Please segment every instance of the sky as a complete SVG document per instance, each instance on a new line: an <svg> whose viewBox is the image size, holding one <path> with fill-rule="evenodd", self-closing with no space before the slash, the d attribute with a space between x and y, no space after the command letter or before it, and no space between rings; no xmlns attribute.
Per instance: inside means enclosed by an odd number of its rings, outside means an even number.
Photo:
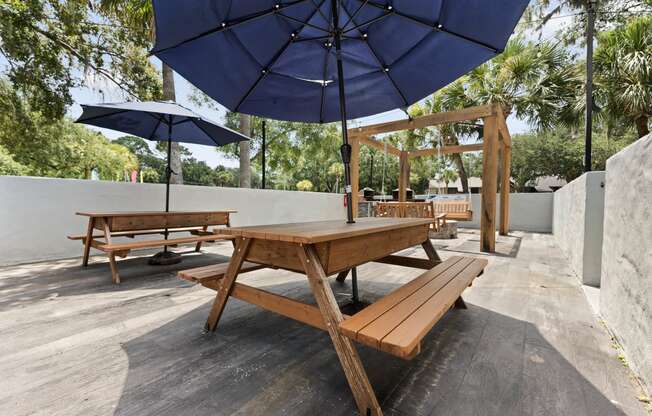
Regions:
<svg viewBox="0 0 652 416"><path fill-rule="evenodd" d="M68 109L68 115L75 120L81 113L80 104L91 104L105 102L120 102L129 99L118 88L111 84L96 80L89 79L86 87L73 89L72 94L75 104ZM224 117L227 109L218 105L218 110L201 107L190 101L193 90L192 85L180 76L175 74L176 97L178 103L187 107L207 118L219 123L224 123ZM238 161L232 158L228 158L214 147L189 144L184 144L196 159L205 162L212 167L219 165L238 167ZM350 125L357 126L386 122L406 118L406 114L399 110L392 111L350 121ZM544 39L549 38L570 19L564 17L550 20L540 34L526 34L526 37L535 40L540 36ZM531 129L526 122L510 116L507 123L512 134L526 132ZM90 126L88 127L99 131L111 140L125 135L119 132ZM151 57L153 64L160 69L160 62L157 58ZM151 144L152 149L155 144Z"/></svg>

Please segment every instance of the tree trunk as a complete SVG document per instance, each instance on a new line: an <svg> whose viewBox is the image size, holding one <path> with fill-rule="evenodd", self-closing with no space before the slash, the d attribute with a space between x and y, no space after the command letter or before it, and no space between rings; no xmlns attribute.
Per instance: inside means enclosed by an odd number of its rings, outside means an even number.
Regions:
<svg viewBox="0 0 652 416"><path fill-rule="evenodd" d="M173 141L171 144L171 151L170 166L173 173L172 174L170 180L170 184L183 184L183 179L182 166L179 143ZM174 73L172 69L164 63L162 64L163 86L163 99L169 101L176 101L174 77Z"/></svg>
<svg viewBox="0 0 652 416"><path fill-rule="evenodd" d="M239 184L240 188L250 188L251 186L250 148L250 143L248 140L239 142L239 159L240 163ZM240 114L240 132L249 137L251 132L250 116L244 114Z"/></svg>
<svg viewBox="0 0 652 416"><path fill-rule="evenodd" d="M642 138L650 133L648 125L648 117L644 116L641 116L635 119L635 120L638 136L638 138Z"/></svg>

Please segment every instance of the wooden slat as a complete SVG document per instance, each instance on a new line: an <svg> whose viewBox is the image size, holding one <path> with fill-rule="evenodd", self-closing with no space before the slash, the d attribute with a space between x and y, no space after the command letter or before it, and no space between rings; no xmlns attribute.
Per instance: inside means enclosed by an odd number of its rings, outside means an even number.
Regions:
<svg viewBox="0 0 652 416"><path fill-rule="evenodd" d="M462 257L454 256L441 263L432 269L393 291L370 306L357 313L340 325L340 329L348 336L355 339L359 330L369 324L427 283L463 259Z"/></svg>
<svg viewBox="0 0 652 416"><path fill-rule="evenodd" d="M369 136L383 133L421 128L442 124L473 120L494 114L494 107L491 105L484 105L453 111L426 115L408 120L401 120L383 123L356 128L349 129L349 135L364 136Z"/></svg>
<svg viewBox="0 0 652 416"><path fill-rule="evenodd" d="M124 231L111 233L112 237L128 237L144 235L163 234L165 231L165 229L152 229L150 230ZM186 227L184 228L172 228L168 229L168 233L185 232L201 231L203 227ZM73 235L67 236L68 239L73 240L82 240L86 238L86 234L82 235ZM98 238L103 237L103 234L97 234L92 236L92 238ZM211 233L208 230L207 233Z"/></svg>
<svg viewBox="0 0 652 416"><path fill-rule="evenodd" d="M484 269L488 262L484 259L474 259L463 271L417 309L381 341L381 350L402 357L408 358L412 356L414 350L418 348L420 342L426 334L443 315L455 302L460 295Z"/></svg>
<svg viewBox="0 0 652 416"><path fill-rule="evenodd" d="M373 147L383 152L384 152L386 147L387 153L397 156L400 156L401 150L389 144L386 144L366 136L355 136L355 139L359 141L360 143L368 146Z"/></svg>
<svg viewBox="0 0 652 416"><path fill-rule="evenodd" d="M375 260L375 262L395 265L407 267L417 268L429 270L436 266L439 262L426 259L395 255L391 255Z"/></svg>
<svg viewBox="0 0 652 416"><path fill-rule="evenodd" d="M343 220L335 220L258 226L236 227L222 230L225 233L250 238L310 244L347 238L351 237L395 230L412 227L422 224L430 224L433 219L403 218L361 218L352 224L348 224Z"/></svg>
<svg viewBox="0 0 652 416"><path fill-rule="evenodd" d="M356 338L360 342L377 348L381 348L381 343L385 337L397 328L401 323L407 319L422 305L453 280L459 278L460 274L473 262L473 258L463 258L451 267L443 272L435 276L428 282L393 306L391 309L380 315L375 320L364 327L359 329ZM452 302L458 297L456 295Z"/></svg>
<svg viewBox="0 0 652 416"><path fill-rule="evenodd" d="M416 157L442 155L471 152L481 151L483 150L483 146L482 142L477 144L448 146L445 146L440 149L433 148L429 149L421 149L408 152L410 158Z"/></svg>
<svg viewBox="0 0 652 416"><path fill-rule="evenodd" d="M134 216L157 216L161 215L166 216L173 216L181 214L194 214L217 213L236 213L237 210L224 209L226 210L212 211L171 211L167 212L163 211L129 211L107 212L76 212L76 215L95 217L111 217Z"/></svg>
<svg viewBox="0 0 652 416"><path fill-rule="evenodd" d="M228 269L228 262L178 271L177 275L179 278L193 282L203 283L209 280L217 280L222 278ZM243 262L239 273L243 273L260 269L267 267L265 265L249 262Z"/></svg>
<svg viewBox="0 0 652 416"><path fill-rule="evenodd" d="M228 240L233 239L233 235L215 234L213 235L185 237L165 240L152 240L129 242L123 243L101 244L96 247L97 248L104 251L130 250L137 249L154 247L171 246L182 244L195 243L199 241Z"/></svg>

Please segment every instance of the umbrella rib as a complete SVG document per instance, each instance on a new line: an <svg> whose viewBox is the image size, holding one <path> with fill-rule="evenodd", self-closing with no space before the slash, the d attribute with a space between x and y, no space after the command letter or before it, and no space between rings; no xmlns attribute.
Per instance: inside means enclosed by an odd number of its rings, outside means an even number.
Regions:
<svg viewBox="0 0 652 416"><path fill-rule="evenodd" d="M323 2L318 6L315 0L311 0L311 2L317 9L319 13L322 17L329 25L329 31L332 30L331 19L326 16L321 10L321 6L323 5Z"/></svg>
<svg viewBox="0 0 652 416"><path fill-rule="evenodd" d="M388 12L381 15L375 18L369 20L356 26L352 27L352 28L345 31L342 33L348 33L363 27L368 26L376 22L384 19L396 13L392 11L393 12Z"/></svg>
<svg viewBox="0 0 652 416"><path fill-rule="evenodd" d="M500 50L488 44L458 33L449 30L444 28L440 25L434 25L422 20L400 12L393 8L392 13L411 22L424 26L432 30L445 33L482 47L488 49L496 54L500 52ZM366 1L369 5L382 10L387 10L386 6L367 0L357 0L359 2Z"/></svg>
<svg viewBox="0 0 652 416"><path fill-rule="evenodd" d="M249 89L243 97L239 100L238 104L234 107L234 111L237 112L243 103L253 92L264 78L271 72L271 68L280 57L288 48L293 42L292 36L289 41L277 52L263 69L260 75L255 82ZM325 0L322 0L319 7L309 16L307 20L312 19L319 9L323 4ZM297 29L294 33L299 33L299 31L305 27L305 23L304 25Z"/></svg>
<svg viewBox="0 0 652 416"><path fill-rule="evenodd" d="M221 144L216 141L211 134L208 133L202 126L197 123L197 120L192 120L193 123L205 134L218 146L222 146L225 144Z"/></svg>
<svg viewBox="0 0 652 416"><path fill-rule="evenodd" d="M323 123L323 113L325 97L325 90L327 86L326 81L330 52L332 48L332 44L327 48L326 52L324 65L323 78L323 83L321 91L320 107L320 111L319 116L320 123Z"/></svg>
<svg viewBox="0 0 652 416"><path fill-rule="evenodd" d="M152 131L148 137L146 139L151 141L153 137L156 132L157 128L158 129L162 122L163 121L159 119L155 125L154 129Z"/></svg>
<svg viewBox="0 0 652 416"><path fill-rule="evenodd" d="M354 19L361 10L368 2L370 0L364 0L360 5L354 12L351 16L350 14L348 20L342 27L342 29L345 29ZM342 7L346 10L345 6ZM347 9L347 13L348 15L348 11Z"/></svg>
<svg viewBox="0 0 652 416"><path fill-rule="evenodd" d="M309 0L297 0L278 7L244 16L231 22L223 22L218 26L176 43L170 46L157 50L152 50L150 54L158 54L204 37L213 34L229 30L242 24L250 22L257 19L278 13L297 4L303 3Z"/></svg>
<svg viewBox="0 0 652 416"><path fill-rule="evenodd" d="M380 58L376 52L368 42L367 39L362 39L362 41L367 47L376 60L378 64L381 68L381 72L385 74L385 75L392 85L403 101L405 106L409 105L408 101L396 83L390 75L387 68ZM347 13L348 13L347 7L342 6Z"/></svg>
<svg viewBox="0 0 652 416"><path fill-rule="evenodd" d="M331 33L330 29L325 29L319 26L306 22L303 21L290 16L285 15L281 13L277 13L279 16L288 20L293 21L299 23L303 25L300 30L305 26L313 28L330 34ZM314 17L314 12L313 15Z"/></svg>

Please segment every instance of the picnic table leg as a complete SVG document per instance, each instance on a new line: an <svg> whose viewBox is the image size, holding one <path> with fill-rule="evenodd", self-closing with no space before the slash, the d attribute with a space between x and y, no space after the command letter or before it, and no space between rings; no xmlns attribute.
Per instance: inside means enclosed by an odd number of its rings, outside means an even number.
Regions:
<svg viewBox="0 0 652 416"><path fill-rule="evenodd" d="M304 268L335 349L357 405L360 415L369 415L382 416L382 411L354 345L350 339L342 335L338 328L339 323L344 320L316 251L313 246L300 245L298 249L298 254Z"/></svg>
<svg viewBox="0 0 652 416"><path fill-rule="evenodd" d="M344 282L350 270L348 269L346 270L341 272L337 274L336 280L341 283Z"/></svg>
<svg viewBox="0 0 652 416"><path fill-rule="evenodd" d="M202 242L200 241L196 243L195 251L199 253L202 245ZM206 225L202 227L202 231L207 231L208 227Z"/></svg>
<svg viewBox="0 0 652 416"><path fill-rule="evenodd" d="M111 271L112 275L112 279L113 283L117 284L121 283L120 279L115 258L115 253L113 252L109 252L108 254Z"/></svg>
<svg viewBox="0 0 652 416"><path fill-rule="evenodd" d="M429 238L427 238L422 244L422 246L428 257L431 261L440 262L441 262L441 259L436 250L432 244Z"/></svg>
<svg viewBox="0 0 652 416"><path fill-rule="evenodd" d="M83 262L83 266L86 267L88 264L91 242L93 237L93 233L95 221L93 217L89 217L89 221L88 223L86 237L84 240Z"/></svg>
<svg viewBox="0 0 652 416"><path fill-rule="evenodd" d="M237 238L236 245L227 270L224 276L220 281L219 287L205 326L205 330L213 332L215 329L223 311L243 262L246 256L252 239L242 238Z"/></svg>

